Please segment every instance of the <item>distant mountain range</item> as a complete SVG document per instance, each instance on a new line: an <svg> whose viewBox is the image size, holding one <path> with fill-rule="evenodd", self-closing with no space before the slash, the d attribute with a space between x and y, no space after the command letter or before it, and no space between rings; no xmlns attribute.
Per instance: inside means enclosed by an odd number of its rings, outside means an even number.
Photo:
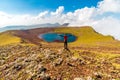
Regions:
<svg viewBox="0 0 120 80"><path fill-rule="evenodd" d="M31 29L45 27L57 27L68 26L69 24L70 23L65 23L61 25L62 24L56 23L53 24L49 23L44 23L46 24L42 24L30 25L27 26L23 25L18 25L14 26L16 25L12 26L8 26L1 28L0 27L0 32L3 32L9 30L22 30Z"/></svg>

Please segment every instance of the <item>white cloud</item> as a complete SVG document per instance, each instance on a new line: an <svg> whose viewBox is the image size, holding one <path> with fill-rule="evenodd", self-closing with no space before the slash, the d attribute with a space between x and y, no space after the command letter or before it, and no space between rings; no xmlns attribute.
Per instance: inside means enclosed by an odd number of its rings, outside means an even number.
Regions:
<svg viewBox="0 0 120 80"><path fill-rule="evenodd" d="M55 16L53 15L57 16L62 14L64 10L64 8L65 7L61 6L55 11L57 12L51 12L51 15Z"/></svg>
<svg viewBox="0 0 120 80"><path fill-rule="evenodd" d="M11 25L26 25L37 24L42 23L42 20L44 20L44 16L45 18L48 13L48 11L44 11L46 12L42 12L36 16L28 15L30 14L20 15L10 15L6 13L2 12L0 12L0 28L3 27Z"/></svg>
<svg viewBox="0 0 120 80"><path fill-rule="evenodd" d="M116 13L119 12L120 14L120 0L104 0L100 2L99 1L98 7L100 11L104 13L105 12L112 12Z"/></svg>
<svg viewBox="0 0 120 80"><path fill-rule="evenodd" d="M78 9L73 12L62 13L64 12L64 7L62 6L58 7L55 12L45 11L40 13L36 16L31 15L27 14L29 15L11 15L1 11L0 14L0 27L2 27L10 25L28 25L35 24L50 23L54 23L58 22L62 24L65 23L70 23L70 26L87 26L85 25L91 26L97 31L103 34L107 35L111 35L115 37L115 38L120 40L120 19L116 17L112 16L116 14L108 15L106 16L105 14L109 12L114 13L120 14L120 0L104 0L100 2L99 2L97 6L98 7L93 7L89 8L87 7L80 9Z"/></svg>
<svg viewBox="0 0 120 80"><path fill-rule="evenodd" d="M71 13L70 12L66 14L65 18L68 18L69 21L67 22L71 24L69 25L90 25L91 23L92 20L93 22L93 16L94 18L96 14L96 10L93 6L93 8L88 8L86 7L82 9L75 10L75 12ZM64 18L64 20L65 20L65 19Z"/></svg>
<svg viewBox="0 0 120 80"><path fill-rule="evenodd" d="M96 24L95 23L93 27L97 32L107 35L111 35L115 37L116 39L120 39L120 30L119 32L120 28L120 20L116 19L112 17L105 17L107 18L102 18L102 19L97 21Z"/></svg>
<svg viewBox="0 0 120 80"><path fill-rule="evenodd" d="M38 15L40 18L44 18L48 13L48 11L45 11L43 12Z"/></svg>

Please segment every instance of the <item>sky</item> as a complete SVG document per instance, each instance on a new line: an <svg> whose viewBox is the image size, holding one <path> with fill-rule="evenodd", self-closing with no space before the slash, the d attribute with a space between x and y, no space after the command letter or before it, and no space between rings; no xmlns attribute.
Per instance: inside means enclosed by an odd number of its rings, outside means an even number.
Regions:
<svg viewBox="0 0 120 80"><path fill-rule="evenodd" d="M120 40L120 4L120 0L0 0L0 28L7 26L16 25L30 25L34 24L53 23L61 23L59 24L67 23L71 23L68 25L72 27L75 26L89 26L93 27L96 31L105 35L111 35Z"/></svg>
<svg viewBox="0 0 120 80"><path fill-rule="evenodd" d="M60 6L64 6L65 8L64 12L72 11L72 12L77 9L82 8L84 8L86 5L87 7L96 6L98 2L99 1L101 0L70 0L72 1L68 0L0 0L0 10L3 11L8 12L6 13L17 14L37 14L43 11L47 11L46 10L50 11L54 11Z"/></svg>

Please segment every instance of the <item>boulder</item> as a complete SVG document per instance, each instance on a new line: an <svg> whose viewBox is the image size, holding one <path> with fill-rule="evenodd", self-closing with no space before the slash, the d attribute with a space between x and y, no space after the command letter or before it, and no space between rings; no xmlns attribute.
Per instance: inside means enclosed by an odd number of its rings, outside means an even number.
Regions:
<svg viewBox="0 0 120 80"><path fill-rule="evenodd" d="M41 67L40 69L39 67L38 73L41 73L46 71L47 69L42 66Z"/></svg>
<svg viewBox="0 0 120 80"><path fill-rule="evenodd" d="M18 64L14 66L13 69L17 70L18 71L22 69L24 67L20 64Z"/></svg>
<svg viewBox="0 0 120 80"><path fill-rule="evenodd" d="M62 58L58 58L54 63L54 66L57 66L62 64L63 60Z"/></svg>

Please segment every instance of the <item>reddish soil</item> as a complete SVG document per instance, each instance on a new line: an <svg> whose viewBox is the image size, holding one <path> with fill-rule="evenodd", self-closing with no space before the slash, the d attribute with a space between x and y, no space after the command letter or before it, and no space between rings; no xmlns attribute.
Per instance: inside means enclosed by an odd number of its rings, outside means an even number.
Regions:
<svg viewBox="0 0 120 80"><path fill-rule="evenodd" d="M38 38L38 35L49 32L51 32L55 29L53 28L37 28L37 29L23 30L17 30L13 32L15 32L15 36L21 37L21 39L23 39L24 41L24 39L32 43L37 44L41 44L39 42L43 39Z"/></svg>

